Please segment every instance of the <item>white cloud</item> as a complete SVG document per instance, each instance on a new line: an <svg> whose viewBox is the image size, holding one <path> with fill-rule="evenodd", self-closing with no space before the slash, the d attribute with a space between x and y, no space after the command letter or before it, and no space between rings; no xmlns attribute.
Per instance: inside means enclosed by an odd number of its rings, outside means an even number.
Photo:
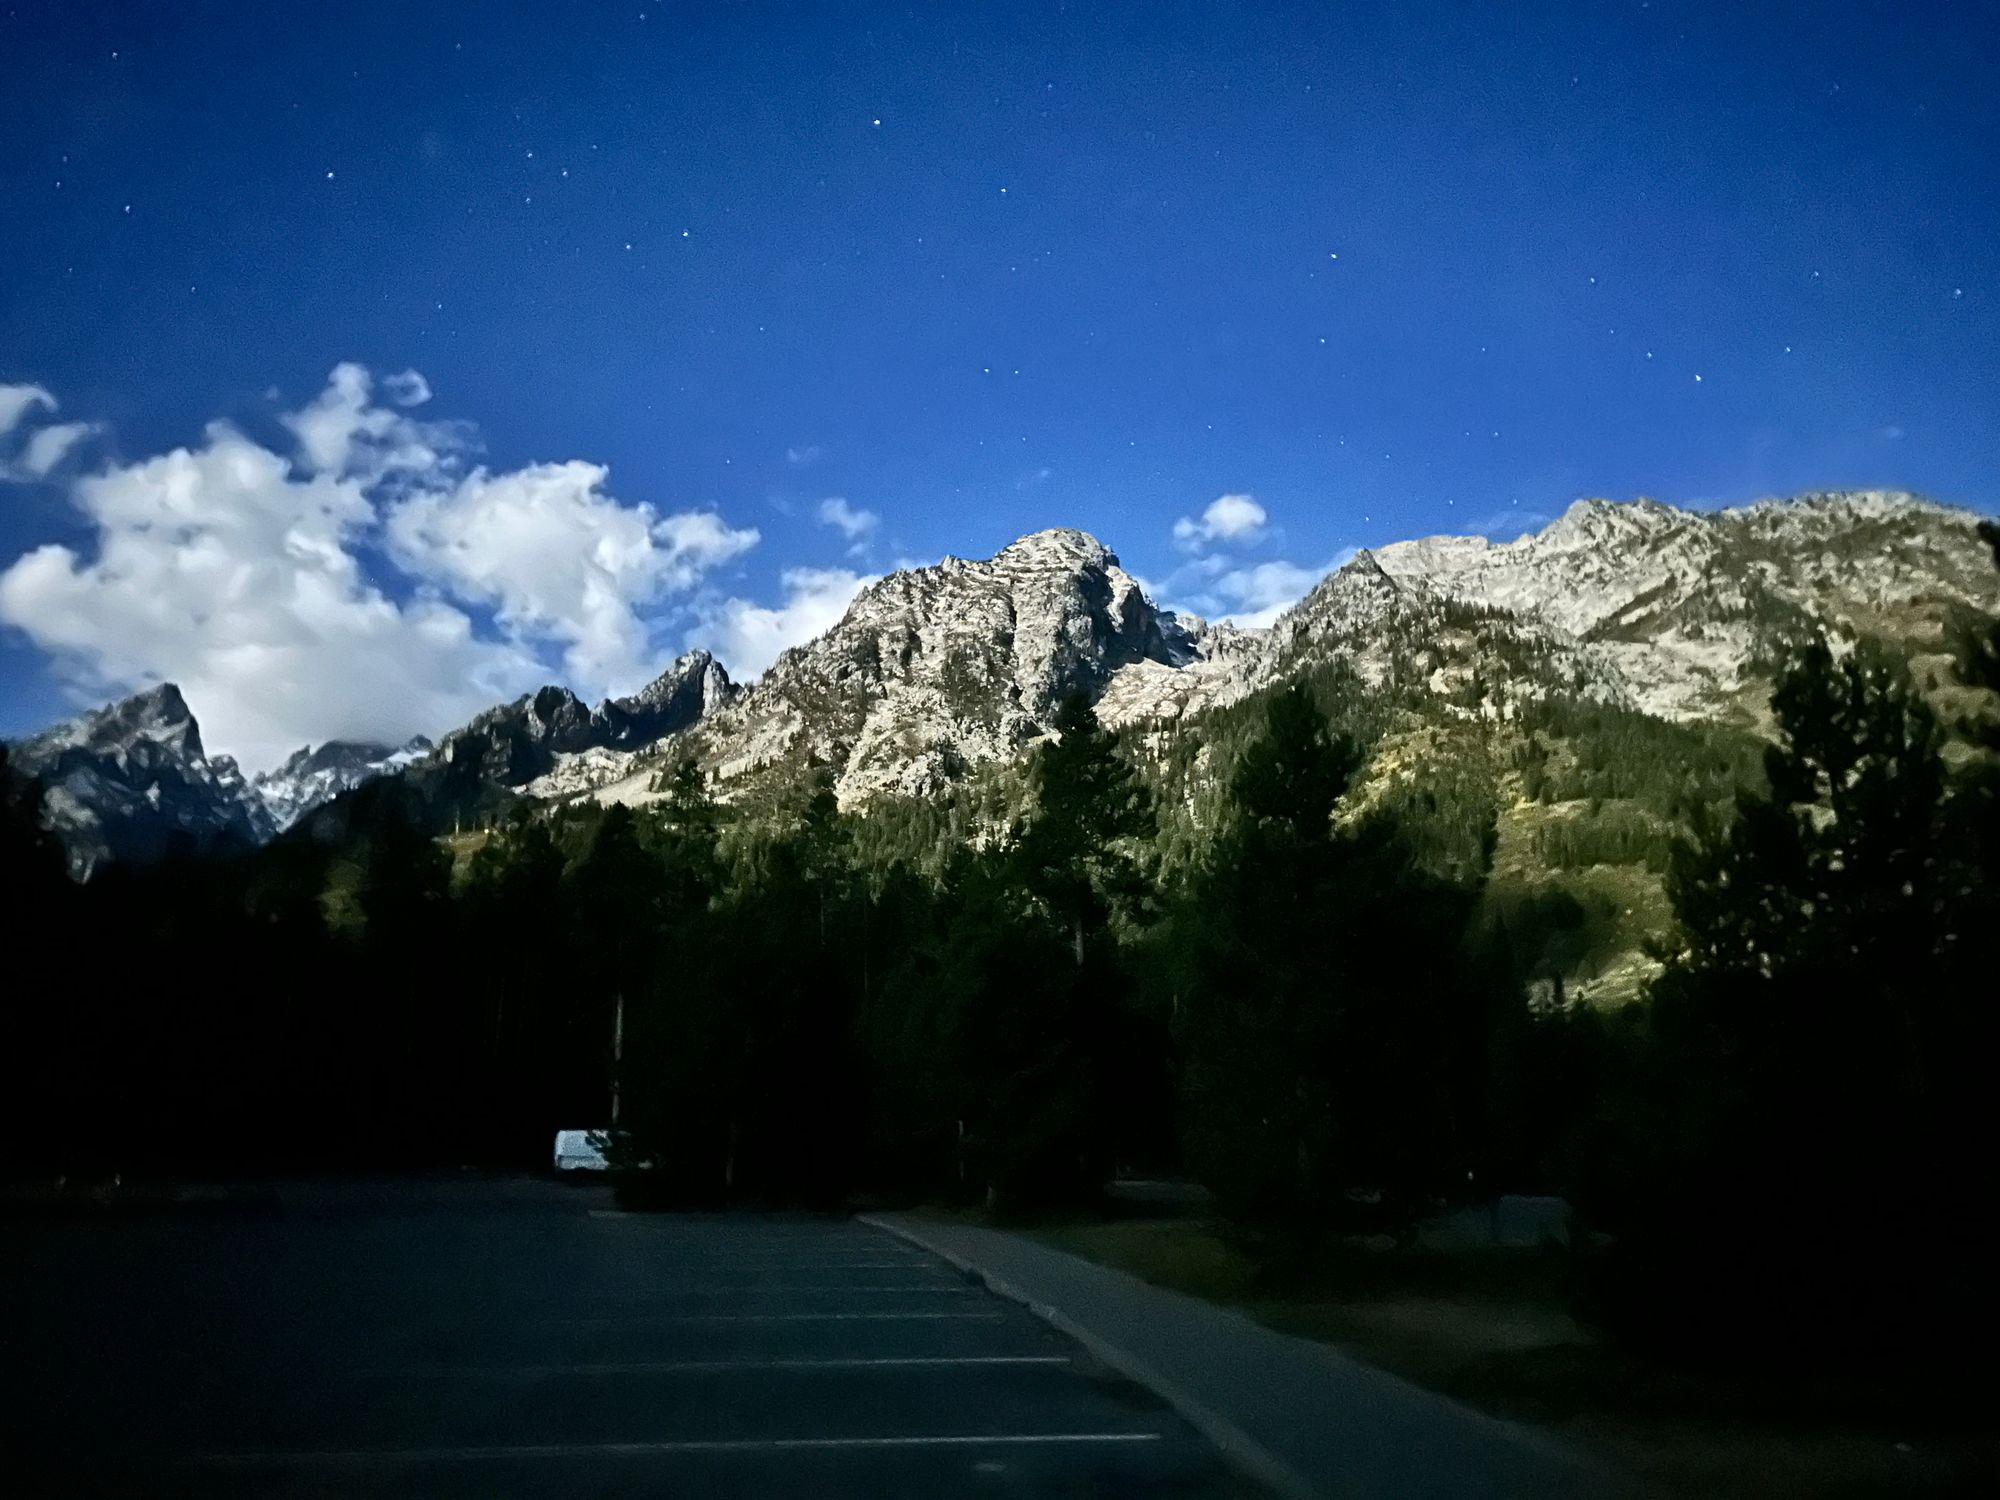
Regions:
<svg viewBox="0 0 2000 1500"><path fill-rule="evenodd" d="M1248 628L1266 628L1329 573L1344 565L1355 553L1347 547L1321 568L1305 566L1283 560L1273 560L1242 568L1216 567L1214 558L1205 558L1176 571L1162 586L1164 594L1176 602L1171 606Z"/></svg>
<svg viewBox="0 0 2000 1500"><path fill-rule="evenodd" d="M92 557L57 544L36 548L0 574L0 617L55 657L59 674L79 691L103 697L171 679L181 685L201 720L210 747L232 751L253 769L273 762L303 741L342 736L392 740L455 723L479 707L529 687L541 674L533 658L518 645L477 640L469 616L438 599L420 597L401 607L364 579L351 546L373 519L373 507L357 482L297 474L284 459L219 423L198 448L178 450L77 481L72 499L98 529Z"/></svg>
<svg viewBox="0 0 2000 1500"><path fill-rule="evenodd" d="M1213 590L1230 603L1230 609L1221 617L1240 625L1259 628L1267 626L1315 585L1326 572L1278 560L1226 572L1214 580Z"/></svg>
<svg viewBox="0 0 2000 1500"><path fill-rule="evenodd" d="M823 449L815 443L786 449L786 458L789 463L796 466L808 465L815 462L823 456Z"/></svg>
<svg viewBox="0 0 2000 1500"><path fill-rule="evenodd" d="M97 424L86 422L57 423L27 430L35 413L54 414L59 405L51 393L39 385L0 385L0 439L7 439L20 432L20 442L5 445L16 450L12 457L0 451L0 481L28 482L44 479L85 439L98 430Z"/></svg>
<svg viewBox="0 0 2000 1500"><path fill-rule="evenodd" d="M879 528L881 518L879 514L869 510L852 506L844 498L832 497L822 501L817 510L819 524L839 529L849 542L858 546Z"/></svg>
<svg viewBox="0 0 2000 1500"><path fill-rule="evenodd" d="M417 371L410 369L388 377L383 381L384 389L395 404L406 408L424 404L432 400L432 391L426 379Z"/></svg>
<svg viewBox="0 0 2000 1500"><path fill-rule="evenodd" d="M0 384L0 437L7 436L37 406L53 412L57 404L53 396L42 386L23 384Z"/></svg>
<svg viewBox="0 0 2000 1500"><path fill-rule="evenodd" d="M32 433L23 449L19 467L29 478L43 479L62 462L80 442L98 431L98 424L87 422L69 422L43 427Z"/></svg>
<svg viewBox="0 0 2000 1500"><path fill-rule="evenodd" d="M559 648L573 686L591 696L636 685L652 675L647 609L756 543L755 531L732 529L711 512L667 514L610 496L603 466L572 461L503 472L461 472L472 434L457 424L421 424L372 404L368 371L343 364L312 403L281 418L299 442L296 456L273 451L224 423L212 424L199 444L74 479L69 496L96 531L91 546L41 545L0 571L0 619L51 655L56 675L80 695L110 696L171 679L182 686L212 748L233 752L252 770L272 763L303 742L345 737L391 740L449 729L479 709L550 679L544 649ZM414 373L382 383L391 399L412 402L428 390ZM58 459L74 439L50 440L42 456ZM492 627L479 624L472 605L491 608Z"/></svg>
<svg viewBox="0 0 2000 1500"><path fill-rule="evenodd" d="M512 635L560 640L569 679L595 692L636 690L655 673L648 628L639 611L668 592L690 589L706 570L738 556L758 541L755 529L732 530L711 512L659 517L648 504L625 505L603 492L606 468L581 460L494 474L478 469L446 490L420 492L392 504L385 529L393 557L409 572L439 583L456 596L493 606L499 624Z"/></svg>
<svg viewBox="0 0 2000 1500"><path fill-rule="evenodd" d="M421 423L373 403L371 374L360 364L345 362L335 367L323 392L305 407L280 418L298 440L302 460L309 470L334 475L358 475L372 482L399 476L415 476L430 483L457 469L475 444L471 430L463 424ZM409 398L428 399L430 389L422 377L411 370L384 382L393 399L404 405L416 404Z"/></svg>
<svg viewBox="0 0 2000 1500"><path fill-rule="evenodd" d="M763 673L785 649L816 638L838 622L856 595L876 578L841 569L797 568L783 572L784 603L774 608L741 598L727 598L702 611L702 619L690 634L689 645L706 645L725 665L734 679L744 682Z"/></svg>
<svg viewBox="0 0 2000 1500"><path fill-rule="evenodd" d="M1186 550L1199 551L1215 545L1253 543L1263 537L1268 516L1264 508L1249 494L1225 494L1209 504L1199 518L1183 517L1174 522L1173 532L1174 540Z"/></svg>

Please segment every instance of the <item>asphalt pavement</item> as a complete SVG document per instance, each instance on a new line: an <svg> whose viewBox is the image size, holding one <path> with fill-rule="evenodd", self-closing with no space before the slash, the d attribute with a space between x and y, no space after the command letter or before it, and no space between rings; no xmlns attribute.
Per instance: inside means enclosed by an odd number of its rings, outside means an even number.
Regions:
<svg viewBox="0 0 2000 1500"><path fill-rule="evenodd" d="M1082 1496L1243 1497L1253 1492L1180 1417L1021 1308L916 1247L847 1218L624 1214L598 1189L520 1179L284 1187L236 1208L7 1223L0 1249L0 1417L13 1493L256 1496Z"/></svg>

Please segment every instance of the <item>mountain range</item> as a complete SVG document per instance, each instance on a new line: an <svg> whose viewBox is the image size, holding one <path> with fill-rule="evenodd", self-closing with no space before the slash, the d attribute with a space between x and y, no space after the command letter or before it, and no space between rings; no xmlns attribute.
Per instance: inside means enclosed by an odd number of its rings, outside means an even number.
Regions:
<svg viewBox="0 0 2000 1500"><path fill-rule="evenodd" d="M1769 684L1790 649L1810 635L1882 638L1919 661L1943 656L1958 620L2000 610L2000 591L1972 514L1897 492L1817 493L1707 512L1650 501L1581 500L1544 529L1501 544L1478 536L1430 537L1356 553L1266 630L1214 624L1161 607L1107 546L1080 530L1052 529L1021 538L986 561L955 558L892 573L865 587L832 630L784 653L754 685L737 685L706 651L683 656L642 692L591 707L556 685L487 711L434 745L420 737L401 747L337 742L302 749L275 771L247 779L228 756L206 754L193 713L168 683L17 742L12 763L45 783L47 813L81 877L106 862L264 842L362 783L393 775L457 808L514 796L647 802L665 764L692 755L726 800L809 767L829 768L843 806L943 793L982 767L1011 761L1045 733L1060 700L1082 693L1106 723L1140 738L1193 735L1228 705L1305 673L1339 666L1359 693L1390 693L1444 727L1504 724L1537 700L1590 704L1659 721L1767 733Z"/></svg>

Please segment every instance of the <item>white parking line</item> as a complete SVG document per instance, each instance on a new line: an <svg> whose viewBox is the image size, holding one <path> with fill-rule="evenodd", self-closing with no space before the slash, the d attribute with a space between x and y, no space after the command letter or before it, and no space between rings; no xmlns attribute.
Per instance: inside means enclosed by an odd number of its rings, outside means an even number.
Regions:
<svg viewBox="0 0 2000 1500"><path fill-rule="evenodd" d="M712 1323L914 1321L951 1320L974 1321L1001 1321L1006 1314L996 1310L976 1312L937 1311L755 1313L733 1314L644 1314L628 1317L549 1318L532 1320L539 1326L624 1328L655 1324Z"/></svg>
<svg viewBox="0 0 2000 1500"><path fill-rule="evenodd" d="M655 1288L587 1289L587 1296L609 1300L621 1300L650 1298L755 1295L923 1295L976 1296L983 1290L960 1281L946 1284L924 1283L903 1284L827 1285L758 1282L716 1286L677 1286L668 1284Z"/></svg>
<svg viewBox="0 0 2000 1500"><path fill-rule="evenodd" d="M389 1379L470 1378L537 1378L572 1375L594 1376L743 1371L822 1371L913 1368L1068 1366L1067 1355L985 1355L981 1356L904 1356L538 1364L506 1366L421 1366L376 1368L357 1372L363 1378Z"/></svg>
<svg viewBox="0 0 2000 1500"><path fill-rule="evenodd" d="M201 1455L182 1461L187 1464L211 1467L262 1467L292 1465L348 1465L477 1462L534 1459L585 1459L595 1457L639 1457L705 1453L738 1453L847 1449L1111 1444L1161 1442L1163 1433L1144 1431L826 1438L727 1439L369 1450L278 1451Z"/></svg>

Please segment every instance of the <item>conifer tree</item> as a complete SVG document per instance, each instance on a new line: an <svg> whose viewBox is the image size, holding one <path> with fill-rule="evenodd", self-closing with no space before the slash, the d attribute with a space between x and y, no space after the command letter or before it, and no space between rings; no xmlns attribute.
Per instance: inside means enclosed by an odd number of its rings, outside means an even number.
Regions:
<svg viewBox="0 0 2000 1500"><path fill-rule="evenodd" d="M1015 863L1027 891L1044 906L1068 939L1076 966L1084 966L1088 933L1101 928L1115 904L1135 900L1145 889L1128 843L1153 834L1157 819L1152 793L1118 750L1115 737L1103 729L1088 701L1077 695L1061 704L1050 739L1037 748L1029 772L1035 806L1015 841Z"/></svg>

